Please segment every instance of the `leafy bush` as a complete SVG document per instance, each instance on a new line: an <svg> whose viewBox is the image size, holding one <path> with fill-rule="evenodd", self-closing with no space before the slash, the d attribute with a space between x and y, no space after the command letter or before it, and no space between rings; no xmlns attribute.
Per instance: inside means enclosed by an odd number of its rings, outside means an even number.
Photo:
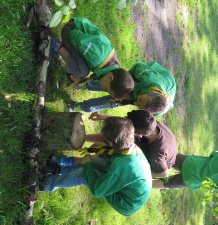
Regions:
<svg viewBox="0 0 218 225"><path fill-rule="evenodd" d="M63 0L54 0L55 4L60 7L57 12L56 11L52 17L50 24L50 27L54 27L56 26L62 21L62 23L66 23L69 21L70 17L73 13L72 9L75 9L76 7L75 0L69 0L69 2L66 6ZM119 0L116 6L117 9L122 9L126 7L128 5L134 5L136 4L138 0ZM93 0L94 4L95 3L99 0ZM65 16L63 20L62 19L62 17ZM146 3L146 0L145 1Z"/></svg>

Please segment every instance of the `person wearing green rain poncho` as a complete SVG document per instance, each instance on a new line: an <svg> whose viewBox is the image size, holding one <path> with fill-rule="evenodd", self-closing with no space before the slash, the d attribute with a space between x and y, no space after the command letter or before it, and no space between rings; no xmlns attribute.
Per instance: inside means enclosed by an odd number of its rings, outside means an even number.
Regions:
<svg viewBox="0 0 218 225"><path fill-rule="evenodd" d="M176 189L189 187L192 190L196 190L203 186L202 182L207 180L211 180L213 182L215 190L218 191L218 151L213 151L210 155L209 157L202 156L190 155L191 156L181 154L177 154L176 161L175 165L173 167L177 170L181 172L168 178L168 181L165 183L160 182L162 181L157 180L153 181L153 185L152 186L153 188L164 189Z"/></svg>
<svg viewBox="0 0 218 225"><path fill-rule="evenodd" d="M40 170L40 178L39 191L55 191L55 189L73 187L83 185L88 186L92 194L98 197L103 197L116 211L125 216L129 216L135 213L145 204L149 197L152 186L152 178L149 164L141 149L134 144L134 127L130 120L124 118L112 117L106 119L103 127L101 131L104 138L107 142L109 146L103 146L95 150L96 155L88 155L69 165L60 165L61 168L57 171L55 166L52 171L52 166L46 164L45 168ZM99 168L95 168L97 164ZM45 169L46 168L49 174Z"/></svg>
<svg viewBox="0 0 218 225"><path fill-rule="evenodd" d="M165 113L173 107L173 102L175 97L176 91L176 83L174 78L171 73L167 71L164 67L155 62L150 62L146 64L139 62L137 62L129 71L134 81L134 88L129 93L122 97L123 98L142 109L148 111L156 116L154 117L160 116ZM119 103L115 103L111 101L113 98L109 96L104 96L104 97L92 99L78 103L72 107L71 106L72 111L81 111L92 112L99 111L104 109L108 109L115 108L121 106Z"/></svg>
<svg viewBox="0 0 218 225"><path fill-rule="evenodd" d="M130 74L124 69L120 68L120 64L115 51L110 41L99 28L98 28L87 19L76 17L72 19L63 27L61 35L62 39L62 43L58 40L52 37L51 41L50 58L53 53L60 55L66 63L67 75L71 82L77 82L87 77L92 70L93 74L92 78L87 83L87 88L91 91L99 90L107 92L115 98L120 98L131 90L134 86L134 82Z"/></svg>

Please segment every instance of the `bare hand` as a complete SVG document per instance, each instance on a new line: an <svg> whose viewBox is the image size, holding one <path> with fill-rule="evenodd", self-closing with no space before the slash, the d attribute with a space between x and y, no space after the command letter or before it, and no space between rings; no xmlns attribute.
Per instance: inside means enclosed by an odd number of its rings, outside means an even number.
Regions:
<svg viewBox="0 0 218 225"><path fill-rule="evenodd" d="M130 100L131 99L130 94L126 93L128 94L123 95L120 99L123 100L121 99L126 99Z"/></svg>
<svg viewBox="0 0 218 225"><path fill-rule="evenodd" d="M88 155L86 155L81 159L81 163L84 164L88 162L92 162L92 156L91 156L87 154Z"/></svg>
<svg viewBox="0 0 218 225"><path fill-rule="evenodd" d="M100 120L104 120L108 117L111 117L107 115L104 115L98 112L95 112L91 114L89 118L91 120L95 121Z"/></svg>
<svg viewBox="0 0 218 225"><path fill-rule="evenodd" d="M75 82L81 79L81 77L73 75L70 75L70 79L74 82Z"/></svg>

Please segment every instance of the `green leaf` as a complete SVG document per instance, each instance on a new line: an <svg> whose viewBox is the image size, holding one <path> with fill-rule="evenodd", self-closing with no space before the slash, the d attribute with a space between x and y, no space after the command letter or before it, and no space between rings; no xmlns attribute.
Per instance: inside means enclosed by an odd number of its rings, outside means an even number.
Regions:
<svg viewBox="0 0 218 225"><path fill-rule="evenodd" d="M138 1L139 0L120 0L116 6L116 8L121 9L125 8L129 3L131 6L135 6Z"/></svg>
<svg viewBox="0 0 218 225"><path fill-rule="evenodd" d="M60 10L63 14L64 15L69 15L70 13L70 7L68 6L63 6Z"/></svg>
<svg viewBox="0 0 218 225"><path fill-rule="evenodd" d="M66 15L64 19L65 20L62 20L63 23L67 23L68 22L70 18L70 14L68 15Z"/></svg>
<svg viewBox="0 0 218 225"><path fill-rule="evenodd" d="M52 216L46 219L47 221L53 219L55 217Z"/></svg>
<svg viewBox="0 0 218 225"><path fill-rule="evenodd" d="M122 9L126 7L129 1L130 0L119 0L118 4L116 6L117 9Z"/></svg>
<svg viewBox="0 0 218 225"><path fill-rule="evenodd" d="M63 4L63 0L54 0L56 5L61 6Z"/></svg>
<svg viewBox="0 0 218 225"><path fill-rule="evenodd" d="M71 9L75 9L76 7L75 1L74 0L70 0L69 4L68 4Z"/></svg>
<svg viewBox="0 0 218 225"><path fill-rule="evenodd" d="M59 11L55 13L52 18L50 22L50 27L54 27L58 25L61 21L62 17L62 13L63 12Z"/></svg>
<svg viewBox="0 0 218 225"><path fill-rule="evenodd" d="M99 0L93 0L94 4L95 3Z"/></svg>

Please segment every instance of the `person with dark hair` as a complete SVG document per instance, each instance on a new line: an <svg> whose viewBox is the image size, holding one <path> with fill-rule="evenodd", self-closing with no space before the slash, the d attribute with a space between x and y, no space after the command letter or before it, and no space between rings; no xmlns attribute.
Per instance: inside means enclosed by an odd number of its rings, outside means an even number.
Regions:
<svg viewBox="0 0 218 225"><path fill-rule="evenodd" d="M137 135L135 141L135 142L142 150L149 162L151 167L152 173L152 178L166 178L169 174L169 170L175 163L177 152L177 144L174 135L168 127L162 123L156 120L150 112L141 110L135 110L131 112L128 112L127 117L129 119L132 121Z"/></svg>
<svg viewBox="0 0 218 225"><path fill-rule="evenodd" d="M109 145L109 146L112 145L117 153L130 149L131 146L134 145L134 128L132 122L129 120L124 118L114 117L109 117L104 121L104 125L101 131L102 135Z"/></svg>
<svg viewBox="0 0 218 225"><path fill-rule="evenodd" d="M89 21L88 19L75 17L68 22L62 29L62 44L59 40L52 38L51 43L51 53L55 53L60 55L66 63L67 75L72 82L76 82L81 78L88 76L91 70L96 76L97 80L89 80L86 87L90 90L95 90L108 92L113 98L120 98L131 90L134 86L133 80L129 72L121 68L115 51L111 44L110 40L104 35L102 31Z"/></svg>
<svg viewBox="0 0 218 225"><path fill-rule="evenodd" d="M150 62L146 64L137 62L129 71L134 81L134 89L123 97L131 104L137 105L141 109L146 110L152 113L156 117L160 116L165 113L173 107L173 102L175 97L176 91L176 83L174 78L171 73L167 71L164 67L155 62ZM111 102L112 98L109 96L105 96L103 97L97 98L86 101L84 101L79 109L80 110L88 112L92 112L119 107L122 106L122 103L117 103Z"/></svg>
<svg viewBox="0 0 218 225"><path fill-rule="evenodd" d="M96 154L105 159L101 159L105 162L104 168L100 172L95 170L95 160L100 157L87 155L76 162L69 166L61 166L61 169L58 174L52 174L45 179L41 178L42 184L40 190L45 191L53 191L59 188L63 188L77 186L82 184L88 186L93 195L100 197L104 197L109 204L118 212L123 215L128 216L132 215L142 207L148 199L152 186L152 178L149 164L146 158L142 152L134 143L134 128L131 121L124 118L112 117L106 119L102 131L103 137L109 146L105 147L97 148Z"/></svg>
<svg viewBox="0 0 218 225"><path fill-rule="evenodd" d="M143 95L141 95L137 100L137 104L141 109L146 110L157 116L159 114L160 114L166 110L167 104L167 100L162 93L155 91L153 91L147 94ZM147 98L148 98L147 102L146 100L144 101L145 96Z"/></svg>
<svg viewBox="0 0 218 225"><path fill-rule="evenodd" d="M150 62L146 64L137 62L129 71L132 76L134 80L135 84L133 91L133 96L132 94L131 99L136 100L136 104L142 109L148 111L156 116L160 116L165 113L173 107L173 102L175 97L176 91L176 83L174 78L172 74L159 64L155 62Z"/></svg>
<svg viewBox="0 0 218 225"><path fill-rule="evenodd" d="M160 122L156 120L150 112L142 110L133 110L132 112L128 112L127 117L133 123L136 135L135 138L135 142L142 150L148 160L150 164L153 178L167 178L169 174L169 170L175 163L177 152L177 144L175 138L173 134L167 126ZM101 134L86 134L86 142L95 142L100 143L104 142L103 138ZM90 117L90 119L95 120L103 120L109 117L98 112L94 112Z"/></svg>
<svg viewBox="0 0 218 225"><path fill-rule="evenodd" d="M203 181L208 181L211 183L211 187L215 188L216 191L218 191L218 151L213 151L210 155L209 157L192 155L188 156L189 155L178 154L176 158L176 162L174 168L179 171L179 173L175 175L169 177L167 182L166 183L162 183L162 182L158 180L154 180L153 183L153 188L162 189L173 189L186 188L188 187L193 190L196 190L203 186Z"/></svg>

